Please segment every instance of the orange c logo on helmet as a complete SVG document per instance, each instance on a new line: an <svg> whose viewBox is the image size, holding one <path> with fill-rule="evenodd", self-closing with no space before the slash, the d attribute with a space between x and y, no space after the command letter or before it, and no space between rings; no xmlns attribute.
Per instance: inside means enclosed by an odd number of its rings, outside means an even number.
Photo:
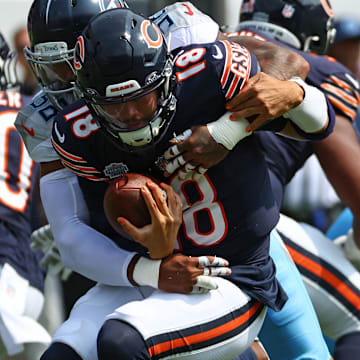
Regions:
<svg viewBox="0 0 360 360"><path fill-rule="evenodd" d="M334 15L334 13L331 7L329 0L321 0L321 5L323 6L324 10L329 17L330 15L330 17Z"/></svg>
<svg viewBox="0 0 360 360"><path fill-rule="evenodd" d="M82 36L79 36L75 45L75 50L74 59L73 61L75 70L79 70L82 68L82 64L84 63L85 50L84 45L84 40Z"/></svg>
<svg viewBox="0 0 360 360"><path fill-rule="evenodd" d="M163 42L163 38L161 33L159 29L148 20L144 20L141 25L141 32L143 36L149 47L156 48L157 48L161 47ZM157 37L155 40L151 39L149 35L148 30L150 26L156 31Z"/></svg>

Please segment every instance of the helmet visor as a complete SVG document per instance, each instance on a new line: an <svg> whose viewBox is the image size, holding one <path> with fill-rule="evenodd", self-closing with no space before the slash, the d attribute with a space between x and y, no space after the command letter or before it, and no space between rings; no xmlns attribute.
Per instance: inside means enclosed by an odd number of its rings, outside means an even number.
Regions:
<svg viewBox="0 0 360 360"><path fill-rule="evenodd" d="M126 96L122 102L110 102L106 104L99 104L93 103L92 107L102 120L106 122L108 127L115 131L132 131L143 127L152 121L158 112L158 107L159 91L153 89L151 92L146 92L143 96L137 97L134 100L132 96L126 102Z"/></svg>

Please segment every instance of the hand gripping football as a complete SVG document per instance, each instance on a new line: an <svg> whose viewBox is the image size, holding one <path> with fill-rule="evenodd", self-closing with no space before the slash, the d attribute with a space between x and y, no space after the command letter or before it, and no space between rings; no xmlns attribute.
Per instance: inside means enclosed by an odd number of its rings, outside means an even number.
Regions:
<svg viewBox="0 0 360 360"><path fill-rule="evenodd" d="M141 193L141 187L145 185L150 180L157 183L159 182L142 174L134 173L128 173L117 178L110 183L105 193L104 200L104 209L106 217L113 228L120 234L124 235L121 224L117 222L117 217L124 217L130 221L134 226L141 227L151 223L151 218L145 202Z"/></svg>

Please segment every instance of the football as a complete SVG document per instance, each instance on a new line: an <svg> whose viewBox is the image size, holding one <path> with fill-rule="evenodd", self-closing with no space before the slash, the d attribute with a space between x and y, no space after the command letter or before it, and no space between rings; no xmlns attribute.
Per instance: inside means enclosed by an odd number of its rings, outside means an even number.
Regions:
<svg viewBox="0 0 360 360"><path fill-rule="evenodd" d="M117 222L117 217L123 217L129 220L134 225L138 227L143 227L151 222L151 218L144 200L141 193L141 187L145 185L149 179L158 184L158 181L145 175L137 173L127 173L117 178L110 183L105 193L103 202L105 214L108 221L115 230L122 235L124 235L121 224Z"/></svg>

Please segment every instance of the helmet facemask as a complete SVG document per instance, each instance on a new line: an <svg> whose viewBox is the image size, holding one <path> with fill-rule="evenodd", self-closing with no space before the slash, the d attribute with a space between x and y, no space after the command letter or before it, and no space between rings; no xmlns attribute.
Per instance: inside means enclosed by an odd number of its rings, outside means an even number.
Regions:
<svg viewBox="0 0 360 360"><path fill-rule="evenodd" d="M92 111L96 122L109 134L117 141L122 150L133 152L141 152L157 144L162 138L170 124L176 108L176 99L171 90L172 64L169 58L160 75L152 73L149 77L146 85L141 87L136 80L131 80L121 84L108 85L106 92L107 96L103 97L98 95L94 92L88 90L82 89L85 99L89 107ZM156 110L139 126L131 126L115 116L116 111L109 111L113 106L116 110L116 105L127 103L131 101L140 101L146 96L154 92L158 95ZM115 96L111 96L110 93L115 93ZM123 95L118 95L119 91Z"/></svg>
<svg viewBox="0 0 360 360"><path fill-rule="evenodd" d="M56 108L60 110L65 106L75 101L80 98L80 94L75 86L75 73L73 65L74 49L68 49L66 42L50 42L46 43L41 43L34 46L34 52L27 47L24 49L25 53L25 57L34 75L37 79L49 99Z"/></svg>
<svg viewBox="0 0 360 360"><path fill-rule="evenodd" d="M7 90L19 90L20 84L17 74L16 69L17 60L17 56L16 52L10 51L9 47L2 34L0 32L0 90L4 91Z"/></svg>

